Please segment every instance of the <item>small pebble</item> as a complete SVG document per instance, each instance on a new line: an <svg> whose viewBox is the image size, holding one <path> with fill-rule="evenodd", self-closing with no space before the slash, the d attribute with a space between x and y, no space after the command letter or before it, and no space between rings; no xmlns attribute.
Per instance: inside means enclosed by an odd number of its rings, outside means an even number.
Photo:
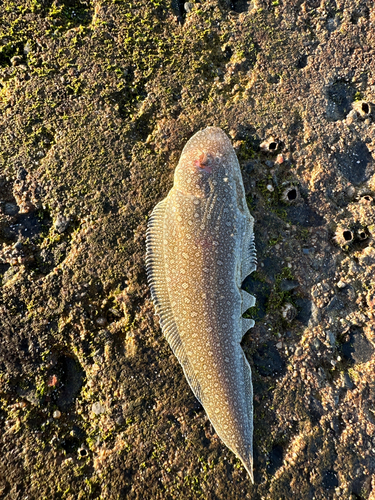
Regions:
<svg viewBox="0 0 375 500"><path fill-rule="evenodd" d="M104 326L108 323L107 322L106 318L102 317L99 317L96 319L96 323L100 326Z"/></svg>
<svg viewBox="0 0 375 500"><path fill-rule="evenodd" d="M105 413L105 407L99 402L95 402L92 406L92 411L95 415L99 415L100 414Z"/></svg>
<svg viewBox="0 0 375 500"><path fill-rule="evenodd" d="M56 231L60 234L62 234L68 227L71 221L64 216L65 215L59 214L56 219L54 226Z"/></svg>
<svg viewBox="0 0 375 500"><path fill-rule="evenodd" d="M12 203L8 202L10 203L5 203L4 210L5 215L8 215L13 216L17 214L19 210L18 206L14 203Z"/></svg>
<svg viewBox="0 0 375 500"><path fill-rule="evenodd" d="M283 342L279 342L276 344L276 348L281 349L283 344L281 343Z"/></svg>
<svg viewBox="0 0 375 500"><path fill-rule="evenodd" d="M185 2L184 7L184 8L187 13L191 12L192 8L193 10L194 4L191 2Z"/></svg>
<svg viewBox="0 0 375 500"><path fill-rule="evenodd" d="M319 349L319 348L321 344L320 340L316 338L316 339L313 340L313 346L316 348L314 349Z"/></svg>
<svg viewBox="0 0 375 500"><path fill-rule="evenodd" d="M61 417L61 412L59 410L55 410L53 413L53 418L58 419Z"/></svg>
<svg viewBox="0 0 375 500"><path fill-rule="evenodd" d="M297 347L295 353L296 356L300 356L303 352L303 349L301 347Z"/></svg>

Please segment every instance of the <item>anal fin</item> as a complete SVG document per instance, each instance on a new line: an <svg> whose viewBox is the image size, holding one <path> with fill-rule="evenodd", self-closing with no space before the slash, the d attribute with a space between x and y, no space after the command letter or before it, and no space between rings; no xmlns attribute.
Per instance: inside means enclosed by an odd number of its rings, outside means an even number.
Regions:
<svg viewBox="0 0 375 500"><path fill-rule="evenodd" d="M242 301L241 308L241 312L242 314L249 309L249 308L254 306L256 301L255 297L247 292L243 290L241 290L241 297Z"/></svg>
<svg viewBox="0 0 375 500"><path fill-rule="evenodd" d="M251 328L253 327L255 323L253 319L243 318L241 318L242 324L242 336Z"/></svg>

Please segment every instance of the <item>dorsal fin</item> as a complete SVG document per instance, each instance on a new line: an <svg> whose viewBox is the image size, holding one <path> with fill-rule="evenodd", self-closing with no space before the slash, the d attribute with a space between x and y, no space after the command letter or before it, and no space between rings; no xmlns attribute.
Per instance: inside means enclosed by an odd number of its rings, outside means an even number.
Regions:
<svg viewBox="0 0 375 500"><path fill-rule="evenodd" d="M146 271L152 299L154 303L156 312L160 319L161 328L164 335L183 368L185 376L196 398L202 403L201 388L191 365L186 354L175 320L173 310L170 301L165 271L164 252L164 228L168 205L168 197L159 203L154 209L149 219L146 237Z"/></svg>

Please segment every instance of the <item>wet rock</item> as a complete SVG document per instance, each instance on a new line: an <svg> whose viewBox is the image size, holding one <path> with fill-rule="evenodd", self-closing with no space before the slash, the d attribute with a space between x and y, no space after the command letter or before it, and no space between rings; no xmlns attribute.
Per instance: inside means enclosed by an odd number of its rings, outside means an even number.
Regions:
<svg viewBox="0 0 375 500"><path fill-rule="evenodd" d="M339 484L336 472L332 470L329 470L324 472L323 476L322 485L326 490L331 490L337 487L338 487Z"/></svg>
<svg viewBox="0 0 375 500"><path fill-rule="evenodd" d="M83 384L84 377L84 373L78 361L70 355L63 355L58 358L54 371L59 372L61 384L58 389L55 399L58 406L64 410L68 409L74 402L80 391Z"/></svg>
<svg viewBox="0 0 375 500"><path fill-rule="evenodd" d="M27 175L27 171L24 167L20 167L17 173L17 179L22 181L26 180Z"/></svg>
<svg viewBox="0 0 375 500"><path fill-rule="evenodd" d="M19 211L19 207L14 203L9 202L4 204L4 211L5 215L8 215L13 216L17 215Z"/></svg>
<svg viewBox="0 0 375 500"><path fill-rule="evenodd" d="M312 209L311 209L307 203L304 203L300 205L291 205L286 207L288 214L290 220L292 224L299 224L304 227L317 226L321 226L324 224L324 220L322 216L321 216Z"/></svg>
<svg viewBox="0 0 375 500"><path fill-rule="evenodd" d="M364 335L362 328L352 326L349 332L349 339L346 343L342 345L342 352L344 357L349 361L355 363L365 363L371 359L375 349L374 348Z"/></svg>
<svg viewBox="0 0 375 500"><path fill-rule="evenodd" d="M350 378L349 374L346 371L343 375L343 381L344 385L347 389L352 390L354 387L354 385L351 379Z"/></svg>
<svg viewBox="0 0 375 500"><path fill-rule="evenodd" d="M332 347L334 347L336 343L336 338L333 332L329 330L327 333L327 339Z"/></svg>
<svg viewBox="0 0 375 500"><path fill-rule="evenodd" d="M340 171L352 184L357 185L370 179L374 172L374 162L371 154L365 142L362 141L358 141L350 146L346 147L344 152L336 152L335 157L338 163L338 167Z"/></svg>
<svg viewBox="0 0 375 500"><path fill-rule="evenodd" d="M336 295L334 295L327 306L325 308L325 312L333 314L338 312L344 308L344 305Z"/></svg>
<svg viewBox="0 0 375 500"><path fill-rule="evenodd" d="M259 373L263 376L268 376L275 375L279 374L283 372L285 368L285 363L281 357L279 353L272 343L269 341L264 345L259 348L253 356L253 361L255 366Z"/></svg>
<svg viewBox="0 0 375 500"><path fill-rule="evenodd" d="M283 461L284 451L281 445L274 445L269 454L269 463L267 467L268 473L272 475L274 475L278 468L279 469L282 465Z"/></svg>
<svg viewBox="0 0 375 500"><path fill-rule="evenodd" d="M326 116L329 121L335 121L344 119L348 113L351 109L351 104L353 99L354 91L352 87L348 84L344 82L339 81L334 83L326 89L327 100L328 100L326 111Z"/></svg>
<svg viewBox="0 0 375 500"><path fill-rule="evenodd" d="M320 420L324 413L324 410L322 405L320 401L312 396L310 399L309 412L313 423L315 424L319 423Z"/></svg>
<svg viewBox="0 0 375 500"><path fill-rule="evenodd" d="M302 323L302 324L307 326L310 320L312 312L312 309L315 305L311 300L307 299L300 298L295 300L298 309L298 313L297 314L296 319Z"/></svg>

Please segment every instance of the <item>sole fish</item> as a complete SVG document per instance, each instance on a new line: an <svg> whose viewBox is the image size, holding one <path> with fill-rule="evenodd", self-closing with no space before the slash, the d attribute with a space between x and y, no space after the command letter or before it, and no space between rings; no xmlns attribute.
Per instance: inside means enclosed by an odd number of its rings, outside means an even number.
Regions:
<svg viewBox="0 0 375 500"><path fill-rule="evenodd" d="M245 332L254 325L254 320L242 318L242 314L255 303L255 298L240 288L245 277L256 269L253 224L253 219L248 209L239 164L230 140L220 128L208 127L194 135L185 145L174 175L174 184L166 198L155 207L149 220L146 243L147 250L146 257L147 275L152 297L163 333L180 363L190 387L204 408L216 432L224 443L242 462L253 483L253 398L251 370L240 343Z"/></svg>

